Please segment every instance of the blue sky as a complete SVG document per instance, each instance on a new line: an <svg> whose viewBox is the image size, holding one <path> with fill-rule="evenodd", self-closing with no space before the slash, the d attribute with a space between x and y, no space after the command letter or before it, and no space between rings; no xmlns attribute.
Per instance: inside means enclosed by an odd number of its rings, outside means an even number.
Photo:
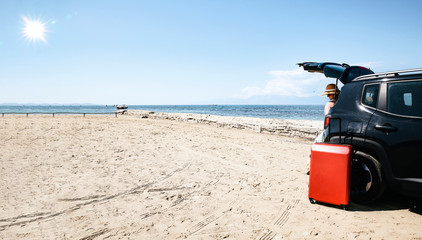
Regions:
<svg viewBox="0 0 422 240"><path fill-rule="evenodd" d="M422 1L342 1L198 0L76 1L34 1L1 0L0 5L0 103L48 103L149 104L322 104L327 100L319 95L327 84L333 81L318 74L305 73L294 64L305 61L331 61L369 67L376 72L422 67L420 59L422 55L422 13ZM24 17L42 21L48 31L45 35L46 42L41 41L31 42L23 37Z"/></svg>

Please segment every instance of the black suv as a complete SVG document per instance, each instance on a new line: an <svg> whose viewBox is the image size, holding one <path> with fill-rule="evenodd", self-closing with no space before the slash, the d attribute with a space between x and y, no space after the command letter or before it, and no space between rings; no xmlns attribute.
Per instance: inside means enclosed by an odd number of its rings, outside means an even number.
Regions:
<svg viewBox="0 0 422 240"><path fill-rule="evenodd" d="M305 71L323 73L327 76L339 80L344 84L337 102L325 118L324 142L329 143L351 144L354 150L352 165L351 197L353 202L372 202L382 195L386 187L396 192L421 198L422 194L422 69L408 70L380 73L375 74L369 69L357 66L350 66L346 64L305 62L297 64L303 67Z"/></svg>

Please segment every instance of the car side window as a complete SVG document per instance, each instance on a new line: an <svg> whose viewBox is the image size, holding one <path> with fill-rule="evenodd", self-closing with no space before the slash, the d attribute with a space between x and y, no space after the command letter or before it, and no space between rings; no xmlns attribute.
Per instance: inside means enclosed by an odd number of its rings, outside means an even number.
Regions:
<svg viewBox="0 0 422 240"><path fill-rule="evenodd" d="M388 86L387 110L392 113L402 115L411 116L422 117L422 81L408 81L410 82L405 82L389 83Z"/></svg>
<svg viewBox="0 0 422 240"><path fill-rule="evenodd" d="M373 84L371 85L366 85L364 89L362 99L362 103L365 105L376 108L377 106L378 97L379 89L379 84Z"/></svg>

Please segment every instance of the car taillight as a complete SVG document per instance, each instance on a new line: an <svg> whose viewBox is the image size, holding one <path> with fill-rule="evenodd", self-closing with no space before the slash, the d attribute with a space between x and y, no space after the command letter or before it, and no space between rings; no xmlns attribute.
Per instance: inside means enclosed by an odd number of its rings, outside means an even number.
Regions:
<svg viewBox="0 0 422 240"><path fill-rule="evenodd" d="M329 126L330 121L330 117L325 117L324 125L324 129L327 128L328 124Z"/></svg>

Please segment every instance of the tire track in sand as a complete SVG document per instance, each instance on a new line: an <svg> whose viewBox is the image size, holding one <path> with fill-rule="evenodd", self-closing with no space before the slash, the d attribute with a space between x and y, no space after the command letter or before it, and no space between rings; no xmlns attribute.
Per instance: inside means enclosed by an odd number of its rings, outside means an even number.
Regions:
<svg viewBox="0 0 422 240"><path fill-rule="evenodd" d="M0 231L13 226L24 225L35 222L50 219L66 213L69 213L79 209L82 207L96 203L106 202L106 201L126 195L135 194L139 193L144 191L153 185L165 180L171 177L176 173L180 172L189 167L192 163L187 163L181 167L158 179L145 184L134 187L125 191L114 194L107 196L102 195L98 195L83 197L64 199L59 199L59 201L87 201L85 202L79 203L64 210L53 212L32 213L20 215L15 217L0 219L0 222L9 222L9 224L0 225ZM145 218L156 214L158 213L145 213Z"/></svg>
<svg viewBox="0 0 422 240"><path fill-rule="evenodd" d="M281 228L289 221L289 217L291 212L299 203L301 194L305 189L303 186L302 188L298 189L295 190L296 193L291 200L287 202L280 214L277 215L277 216L270 226L265 227L260 234L257 239L260 240L271 240L275 238L280 231Z"/></svg>

